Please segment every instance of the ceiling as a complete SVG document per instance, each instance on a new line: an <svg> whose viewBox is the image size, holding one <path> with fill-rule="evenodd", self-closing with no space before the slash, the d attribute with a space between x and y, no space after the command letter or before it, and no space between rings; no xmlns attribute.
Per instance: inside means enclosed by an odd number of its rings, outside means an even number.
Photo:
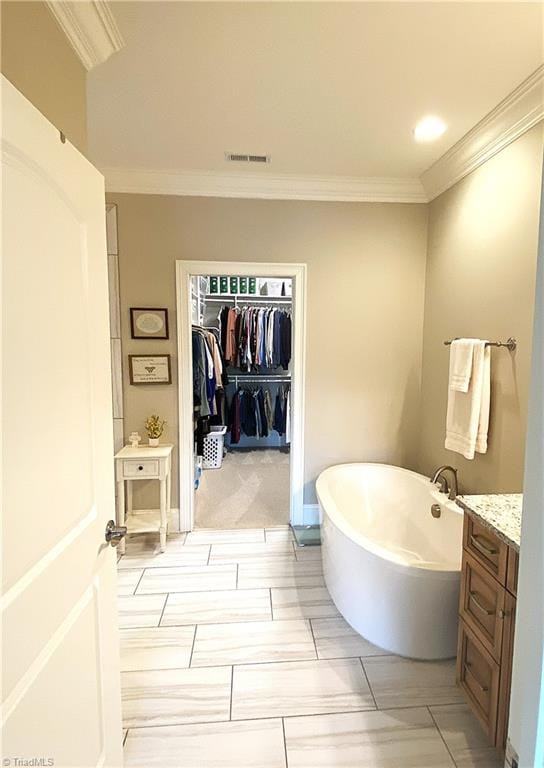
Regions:
<svg viewBox="0 0 544 768"><path fill-rule="evenodd" d="M224 159L225 151L271 155L271 164L249 170L261 173L332 176L417 178L543 62L542 4L517 2L371 3L317 2L114 2L109 4L127 46L88 74L89 148L92 160L101 168L177 171L236 171L239 167ZM441 117L448 123L448 131L433 144L416 144L411 133L418 120L430 112Z"/></svg>

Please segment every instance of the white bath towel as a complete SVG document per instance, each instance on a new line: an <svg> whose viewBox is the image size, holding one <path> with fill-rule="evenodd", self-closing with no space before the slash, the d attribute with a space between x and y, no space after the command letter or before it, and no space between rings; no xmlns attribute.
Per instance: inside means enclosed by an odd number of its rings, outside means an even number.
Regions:
<svg viewBox="0 0 544 768"><path fill-rule="evenodd" d="M464 392L448 387L448 399L445 448L460 453L467 459L473 459L476 452L483 453L487 452L487 441L489 422L490 394L490 349L484 340L474 340L472 358L471 372L468 391ZM450 378L453 371L453 355L450 355Z"/></svg>
<svg viewBox="0 0 544 768"><path fill-rule="evenodd" d="M475 339L456 339L451 343L450 355L449 389L462 392L468 392L472 370L472 366L474 346L479 342Z"/></svg>

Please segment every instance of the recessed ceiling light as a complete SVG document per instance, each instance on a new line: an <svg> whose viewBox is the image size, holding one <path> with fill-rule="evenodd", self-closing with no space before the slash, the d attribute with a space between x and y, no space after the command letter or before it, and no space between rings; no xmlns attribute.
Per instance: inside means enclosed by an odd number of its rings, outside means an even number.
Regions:
<svg viewBox="0 0 544 768"><path fill-rule="evenodd" d="M447 130L447 126L441 118L431 115L423 118L416 126L414 130L414 135L417 142L427 142L432 141L438 138Z"/></svg>

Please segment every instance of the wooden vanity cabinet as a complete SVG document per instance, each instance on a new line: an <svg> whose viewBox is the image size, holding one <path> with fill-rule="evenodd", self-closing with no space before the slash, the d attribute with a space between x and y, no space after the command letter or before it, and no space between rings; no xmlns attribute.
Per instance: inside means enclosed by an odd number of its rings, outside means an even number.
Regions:
<svg viewBox="0 0 544 768"><path fill-rule="evenodd" d="M462 569L459 616L460 616L457 661L457 678L466 695L469 704L480 721L492 745L504 749L507 735L510 695L519 555L516 550L509 546L491 531L465 512L464 519Z"/></svg>

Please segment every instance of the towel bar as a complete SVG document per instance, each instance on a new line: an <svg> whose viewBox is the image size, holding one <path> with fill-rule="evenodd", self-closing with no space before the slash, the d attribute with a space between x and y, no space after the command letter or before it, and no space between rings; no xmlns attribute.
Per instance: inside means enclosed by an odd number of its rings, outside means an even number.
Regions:
<svg viewBox="0 0 544 768"><path fill-rule="evenodd" d="M506 342L499 341L493 342L486 342L486 346L501 347L507 347L512 353L516 349L517 345L517 341L514 337L509 337ZM453 341L458 339L454 339L452 340L448 340L444 341L444 345L451 345Z"/></svg>

